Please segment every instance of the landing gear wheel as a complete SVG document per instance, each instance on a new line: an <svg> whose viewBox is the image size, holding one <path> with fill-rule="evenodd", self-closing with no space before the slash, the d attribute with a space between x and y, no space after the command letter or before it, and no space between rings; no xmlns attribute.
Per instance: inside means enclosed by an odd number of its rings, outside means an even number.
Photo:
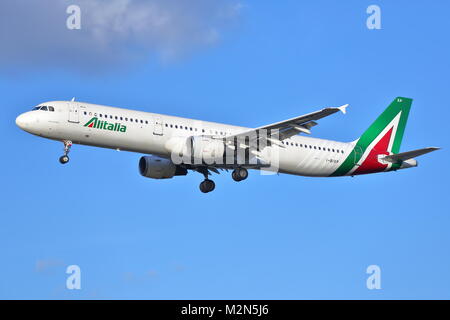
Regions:
<svg viewBox="0 0 450 320"><path fill-rule="evenodd" d="M64 155L60 157L59 160L61 164L65 164L69 162L69 157L66 155Z"/></svg>
<svg viewBox="0 0 450 320"><path fill-rule="evenodd" d="M65 164L69 162L69 159L68 154L70 151L71 145L72 147L72 142L69 140L65 140L63 141L64 145L64 155L59 158L59 160L61 164Z"/></svg>
<svg viewBox="0 0 450 320"><path fill-rule="evenodd" d="M233 180L237 182L244 180L248 177L248 170L244 168L238 168L234 170L233 169L232 176Z"/></svg>
<svg viewBox="0 0 450 320"><path fill-rule="evenodd" d="M214 190L215 189L215 185L214 181L207 179L204 180L204 181L200 183L200 191L204 193L208 193Z"/></svg>

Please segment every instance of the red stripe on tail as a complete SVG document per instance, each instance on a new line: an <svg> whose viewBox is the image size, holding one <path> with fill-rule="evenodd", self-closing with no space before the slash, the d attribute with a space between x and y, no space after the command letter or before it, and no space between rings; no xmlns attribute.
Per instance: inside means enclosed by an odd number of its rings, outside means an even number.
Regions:
<svg viewBox="0 0 450 320"><path fill-rule="evenodd" d="M378 172L383 171L387 168L387 164L383 164L378 161L378 155L382 154L386 155L390 154L387 152L389 144L393 130L393 126L379 141L372 149L367 157L359 167L355 170L353 174L357 175L358 174L364 174Z"/></svg>

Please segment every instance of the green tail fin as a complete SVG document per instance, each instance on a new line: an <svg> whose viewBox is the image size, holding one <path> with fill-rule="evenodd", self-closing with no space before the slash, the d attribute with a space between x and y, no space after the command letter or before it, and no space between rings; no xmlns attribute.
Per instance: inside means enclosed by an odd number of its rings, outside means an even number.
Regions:
<svg viewBox="0 0 450 320"><path fill-rule="evenodd" d="M395 154L399 152L409 113L412 103L412 98L397 97L371 125L361 136L359 139L354 142L355 146L353 150L337 170L330 176L339 176L348 174L360 161L363 156L368 154L368 151L374 150L378 154Z"/></svg>
<svg viewBox="0 0 450 320"><path fill-rule="evenodd" d="M379 138L380 134L387 129L392 129L391 136L388 138L389 140L388 152L397 153L399 152L407 121L412 102L411 98L397 97L360 137L357 142L357 145L362 148L363 153L369 145L372 144L375 139Z"/></svg>

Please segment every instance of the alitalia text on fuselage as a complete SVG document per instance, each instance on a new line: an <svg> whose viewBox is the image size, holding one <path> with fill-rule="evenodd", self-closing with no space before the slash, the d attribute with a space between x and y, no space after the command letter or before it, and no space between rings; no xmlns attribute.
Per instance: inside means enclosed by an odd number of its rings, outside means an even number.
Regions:
<svg viewBox="0 0 450 320"><path fill-rule="evenodd" d="M99 118L95 117L89 120L84 126L86 127L105 130L121 132L125 133L126 131L126 126L119 123L110 123L106 120L103 121L98 119Z"/></svg>

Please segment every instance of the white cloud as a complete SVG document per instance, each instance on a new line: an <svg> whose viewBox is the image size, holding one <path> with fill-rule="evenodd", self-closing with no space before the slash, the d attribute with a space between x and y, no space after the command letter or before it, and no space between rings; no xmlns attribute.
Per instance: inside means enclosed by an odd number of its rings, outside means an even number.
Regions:
<svg viewBox="0 0 450 320"><path fill-rule="evenodd" d="M165 61L176 59L199 48L210 46L218 42L224 29L237 20L240 16L242 5L236 0L54 0L1 0L0 5L0 39L2 46L0 53L0 68L33 67L50 67L79 68L93 71L128 65L156 56ZM67 6L75 4L81 8L81 30L70 30L66 28Z"/></svg>

